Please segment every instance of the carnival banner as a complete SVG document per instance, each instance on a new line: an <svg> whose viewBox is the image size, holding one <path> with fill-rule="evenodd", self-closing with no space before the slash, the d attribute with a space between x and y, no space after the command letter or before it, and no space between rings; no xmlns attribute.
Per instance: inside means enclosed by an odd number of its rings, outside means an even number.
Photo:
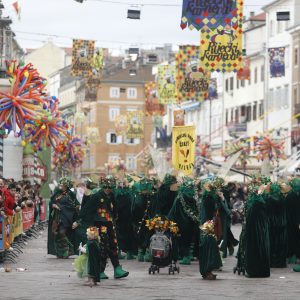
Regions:
<svg viewBox="0 0 300 300"><path fill-rule="evenodd" d="M234 11L232 17L227 24L218 26L216 30L206 29L201 29L201 41L200 45L201 53L202 67L206 70L213 72L213 71L222 72L236 72L242 68L242 38L243 28L242 30L243 22L243 0L237 0L237 10Z"/></svg>
<svg viewBox="0 0 300 300"><path fill-rule="evenodd" d="M159 115L161 116L165 114L165 108L163 104L159 103L158 96L157 83L155 82L149 82L145 84L145 89L146 107L145 109L147 117L148 116L154 116Z"/></svg>
<svg viewBox="0 0 300 300"><path fill-rule="evenodd" d="M176 70L175 66L171 65L162 65L158 66L157 80L158 88L158 98L160 103L163 104L169 103L173 103L177 101L176 93L175 76L175 70Z"/></svg>
<svg viewBox="0 0 300 300"><path fill-rule="evenodd" d="M238 1L232 0L183 0L182 13L181 24L181 28L184 29L188 26L189 30L198 29L196 30L211 28L209 29L214 29L221 25L221 26L225 26L229 21L236 10L236 2Z"/></svg>
<svg viewBox="0 0 300 300"><path fill-rule="evenodd" d="M172 145L172 159L173 167L177 170L183 171L184 175L189 175L193 172L195 159L195 149L196 143L195 130L195 126L173 126Z"/></svg>
<svg viewBox="0 0 300 300"><path fill-rule="evenodd" d="M128 119L127 115L118 115L115 119L115 130L117 135L122 135L126 133L128 124L126 123L128 122L127 119Z"/></svg>
<svg viewBox="0 0 300 300"><path fill-rule="evenodd" d="M246 57L244 57L242 61L242 67L237 73L237 80L250 80L251 75L250 62L250 58Z"/></svg>
<svg viewBox="0 0 300 300"><path fill-rule="evenodd" d="M144 115L143 111L129 111L127 115L127 130L126 134L127 138L143 138L144 136L144 124L143 119Z"/></svg>
<svg viewBox="0 0 300 300"><path fill-rule="evenodd" d="M95 41L76 39L73 40L72 59L72 68L71 73L73 76L88 77L92 76L93 74L94 55L95 49Z"/></svg>
<svg viewBox="0 0 300 300"><path fill-rule="evenodd" d="M184 126L185 124L185 118L184 120L185 111L182 109L178 109L180 110L175 110L173 111L174 119L174 126Z"/></svg>
<svg viewBox="0 0 300 300"><path fill-rule="evenodd" d="M200 54L200 46L183 45L179 47L179 51L176 56L176 64L177 70L176 83L176 87L177 97L178 101L199 101L203 100L208 97L209 82L210 78L210 73L204 70L201 65Z"/></svg>
<svg viewBox="0 0 300 300"><path fill-rule="evenodd" d="M284 77L285 75L285 47L280 47L278 48L270 48L268 49L269 53L270 74L271 79L272 78L277 77Z"/></svg>

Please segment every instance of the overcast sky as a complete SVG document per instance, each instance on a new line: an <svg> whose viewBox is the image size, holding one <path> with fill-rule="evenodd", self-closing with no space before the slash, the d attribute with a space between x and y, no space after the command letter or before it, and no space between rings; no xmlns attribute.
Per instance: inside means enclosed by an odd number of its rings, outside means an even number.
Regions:
<svg viewBox="0 0 300 300"><path fill-rule="evenodd" d="M11 16L14 22L12 27L15 32L20 45L25 48L39 47L46 41L50 39L57 44L61 46L71 46L73 38L95 39L98 47L107 47L115 49L125 49L130 46L147 47L147 48L165 43L171 43L175 45L192 43L195 44L199 41L199 34L196 30L190 31L189 29L181 30L180 26L181 8L182 0L110 0L125 3L134 3L138 4L143 3L176 4L179 6L173 7L146 6L141 7L141 20L133 20L127 19L127 9L131 7L128 5L105 3L95 0L88 0L81 4L71 0L19 0L21 8L21 19L18 21L11 4L17 0L2 0L6 8L5 15ZM272 0L245 0L245 14L248 15L250 11L260 11L261 6L272 2ZM63 37L47 36L49 35L55 35Z"/></svg>

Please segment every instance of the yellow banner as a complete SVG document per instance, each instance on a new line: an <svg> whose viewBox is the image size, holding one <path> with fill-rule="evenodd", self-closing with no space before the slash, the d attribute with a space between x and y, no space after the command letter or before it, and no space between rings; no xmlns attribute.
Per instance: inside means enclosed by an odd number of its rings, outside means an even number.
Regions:
<svg viewBox="0 0 300 300"><path fill-rule="evenodd" d="M135 138L143 138L144 136L144 124L143 119L144 115L143 111L129 111L127 115L127 131L126 135L128 139Z"/></svg>
<svg viewBox="0 0 300 300"><path fill-rule="evenodd" d="M207 29L201 29L201 41L200 43L202 66L205 70L221 72L237 72L243 67L242 60L242 49L243 17L243 0L237 0L237 9L233 11L232 17L226 24L220 25L215 30Z"/></svg>
<svg viewBox="0 0 300 300"><path fill-rule="evenodd" d="M173 167L177 170L183 171L184 175L188 175L192 173L194 168L195 156L196 137L195 136L195 126L173 126L172 145L172 159Z"/></svg>
<svg viewBox="0 0 300 300"><path fill-rule="evenodd" d="M177 98L179 102L184 101L201 101L208 98L208 94L210 79L210 73L202 68L202 63L200 57L200 46L189 45L179 46L179 50L176 56L176 69L177 67L176 86Z"/></svg>
<svg viewBox="0 0 300 300"><path fill-rule="evenodd" d="M22 234L23 230L22 216L22 212L20 211L18 212L14 215L13 224L13 237L14 235L13 239L17 237Z"/></svg>
<svg viewBox="0 0 300 300"><path fill-rule="evenodd" d="M158 86L158 94L159 102L163 104L169 103L173 103L177 101L176 91L175 80L175 70L176 70L175 66L171 65L159 65L158 68L157 80Z"/></svg>

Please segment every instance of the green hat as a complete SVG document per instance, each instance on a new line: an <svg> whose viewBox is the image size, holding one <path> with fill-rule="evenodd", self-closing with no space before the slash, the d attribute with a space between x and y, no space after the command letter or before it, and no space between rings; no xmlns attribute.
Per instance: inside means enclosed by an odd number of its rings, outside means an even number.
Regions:
<svg viewBox="0 0 300 300"><path fill-rule="evenodd" d="M64 185L67 186L68 189L71 189L73 186L73 180L72 182L71 178L67 177L62 177L61 179L60 177L59 183L60 185Z"/></svg>
<svg viewBox="0 0 300 300"><path fill-rule="evenodd" d="M105 177L101 177L100 180L99 184L101 188L107 188L111 189L115 188L116 184L116 180L115 179L112 175L109 175Z"/></svg>
<svg viewBox="0 0 300 300"><path fill-rule="evenodd" d="M294 193L299 193L300 191L300 178L294 178L289 182L291 183L289 183L292 188L292 191L296 192Z"/></svg>

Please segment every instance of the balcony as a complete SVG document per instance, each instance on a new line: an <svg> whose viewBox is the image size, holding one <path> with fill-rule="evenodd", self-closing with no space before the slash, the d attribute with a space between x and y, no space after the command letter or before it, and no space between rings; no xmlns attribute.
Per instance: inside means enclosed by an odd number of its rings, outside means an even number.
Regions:
<svg viewBox="0 0 300 300"><path fill-rule="evenodd" d="M229 123L227 126L229 134L237 134L246 133L247 131L247 123Z"/></svg>

